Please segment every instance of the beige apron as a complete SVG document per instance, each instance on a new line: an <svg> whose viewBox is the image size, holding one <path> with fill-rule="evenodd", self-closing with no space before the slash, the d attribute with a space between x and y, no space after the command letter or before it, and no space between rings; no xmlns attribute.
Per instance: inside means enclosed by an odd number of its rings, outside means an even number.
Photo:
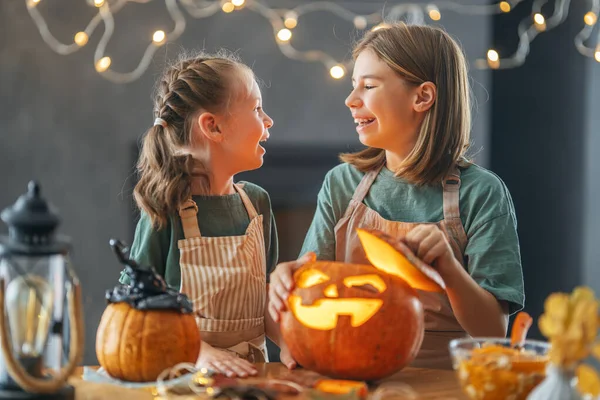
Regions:
<svg viewBox="0 0 600 400"><path fill-rule="evenodd" d="M263 226L263 216L259 215L241 185L235 184L234 187L241 198L250 218L250 222L244 235L219 237L203 237L200 232L197 217L197 205L190 199L181 206L179 212L181 218L185 239L177 241L180 252L181 284L180 291L188 296L193 305L202 340L214 347L230 351L251 362L267 362L265 342L264 319L266 296L265 248Z"/></svg>
<svg viewBox="0 0 600 400"><path fill-rule="evenodd" d="M363 201L373 183L381 171L381 167L365 174L357 188L342 219L335 225L336 251L336 260L351 263L369 263L356 233L357 228L377 229L395 237L404 237L408 231L420 224L386 220L375 211L366 206ZM464 337L466 334L454 316L448 297L444 294L418 291L425 310L425 333L422 346L416 358L410 366L426 368L441 368L448 369L452 368L448 347L449 341L455 338ZM443 205L444 219L436 224L447 236L457 259L464 265L464 255L467 239L460 217L459 204L460 172L455 167L450 174L443 180Z"/></svg>

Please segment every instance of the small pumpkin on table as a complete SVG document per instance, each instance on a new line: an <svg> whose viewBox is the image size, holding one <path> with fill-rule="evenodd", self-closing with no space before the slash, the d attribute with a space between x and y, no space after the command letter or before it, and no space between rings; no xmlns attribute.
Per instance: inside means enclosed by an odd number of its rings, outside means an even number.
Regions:
<svg viewBox="0 0 600 400"><path fill-rule="evenodd" d="M130 278L130 285L118 285L105 293L108 304L103 314L97 331L96 344L96 352L99 363L111 377L127 382L146 382L155 381L161 372L180 363L195 363L200 352L201 340L193 312L193 307L187 296L167 286L163 278L151 267L141 266L125 255L127 248L122 242L111 238L110 244L118 259L125 267L125 272Z"/></svg>

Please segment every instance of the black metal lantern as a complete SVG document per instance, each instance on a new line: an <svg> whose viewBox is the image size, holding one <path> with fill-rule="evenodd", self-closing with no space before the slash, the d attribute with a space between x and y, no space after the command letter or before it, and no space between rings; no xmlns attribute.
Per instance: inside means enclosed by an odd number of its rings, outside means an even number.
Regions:
<svg viewBox="0 0 600 400"><path fill-rule="evenodd" d="M65 383L81 361L83 352L83 325L80 287L77 278L69 266L68 257L70 246L68 238L54 234L60 220L52 206L41 197L39 185L30 181L27 193L19 197L15 204L3 210L0 216L8 226L8 236L0 236L0 398L23 399L74 399L74 389ZM68 360L64 366L62 353L63 333L63 321L67 309L70 326Z"/></svg>

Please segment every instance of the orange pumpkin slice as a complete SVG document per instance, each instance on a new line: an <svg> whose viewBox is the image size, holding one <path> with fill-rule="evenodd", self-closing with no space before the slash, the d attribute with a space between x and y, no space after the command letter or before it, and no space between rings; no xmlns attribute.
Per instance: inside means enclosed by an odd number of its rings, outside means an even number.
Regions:
<svg viewBox="0 0 600 400"><path fill-rule="evenodd" d="M527 334L533 322L532 318L527 312L521 311L516 316L512 327L511 334L511 347L521 347L524 343L526 339Z"/></svg>
<svg viewBox="0 0 600 400"><path fill-rule="evenodd" d="M378 230L362 229L357 229L357 233L367 257L367 258L376 268L392 275L398 276L415 289L432 292L443 292L446 287L442 278L436 270L415 256L408 246L401 241L390 236Z"/></svg>
<svg viewBox="0 0 600 400"><path fill-rule="evenodd" d="M368 388L365 382L357 381L346 380L326 379L321 379L316 383L315 388L316 389L326 393L333 394L346 394L351 392L355 392L358 397L363 398L368 394Z"/></svg>

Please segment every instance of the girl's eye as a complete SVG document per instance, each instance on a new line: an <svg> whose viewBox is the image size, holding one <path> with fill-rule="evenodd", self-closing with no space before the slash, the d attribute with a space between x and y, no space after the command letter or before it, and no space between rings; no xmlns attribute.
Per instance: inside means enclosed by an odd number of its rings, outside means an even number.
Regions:
<svg viewBox="0 0 600 400"><path fill-rule="evenodd" d="M370 85L366 85L363 87L367 90L369 90L375 88L375 86Z"/></svg>
<svg viewBox="0 0 600 400"><path fill-rule="evenodd" d="M255 111L257 111L257 112L262 110L262 108L263 107L260 106L256 107Z"/></svg>

